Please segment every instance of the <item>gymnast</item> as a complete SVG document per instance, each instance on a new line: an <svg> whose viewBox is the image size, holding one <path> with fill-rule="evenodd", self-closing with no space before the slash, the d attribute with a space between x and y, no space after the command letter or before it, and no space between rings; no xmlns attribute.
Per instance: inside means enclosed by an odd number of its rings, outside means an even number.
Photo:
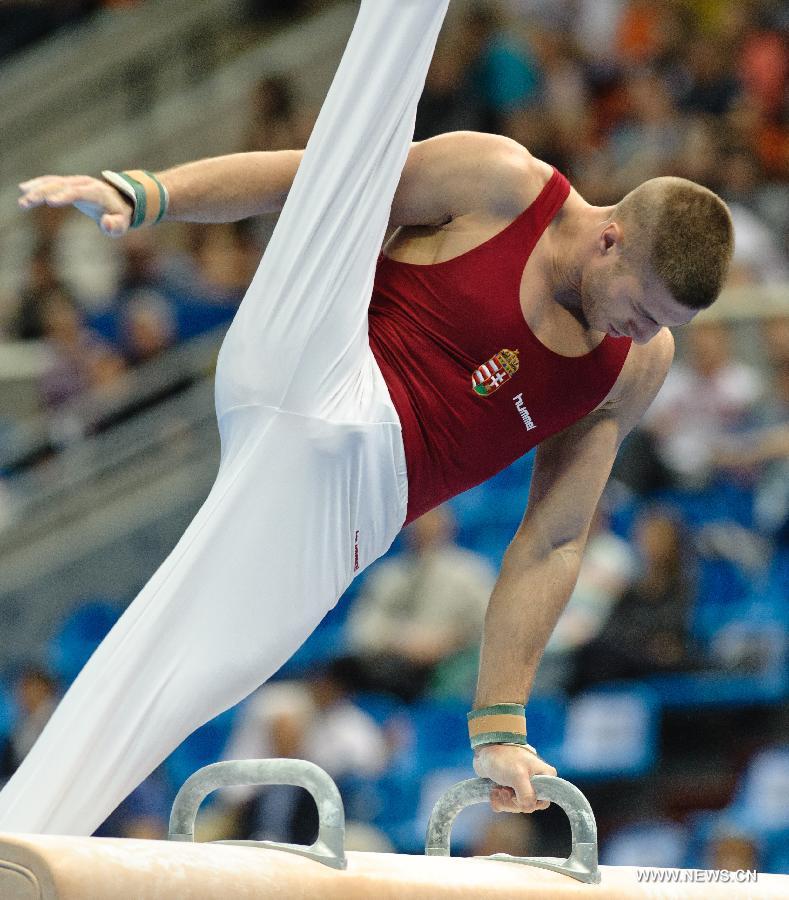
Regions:
<svg viewBox="0 0 789 900"><path fill-rule="evenodd" d="M527 510L505 555L486 616L477 693L468 721L475 771L500 785L490 794L494 810L519 812L541 809L528 779L557 771L527 743L525 707L544 646L574 586L590 523L620 444L658 392L674 355L670 327L684 325L717 298L732 252L732 224L727 208L715 194L692 182L666 176L647 181L610 208L591 206L560 173L510 139L485 133L451 133L412 145L416 106L449 0L363 0L354 31L306 151L254 152L201 160L161 172L104 172L102 178L43 176L21 184L20 207L73 205L114 238L157 221L227 222L282 209L278 226L220 350L214 386L222 455L215 483L192 524L81 672L19 770L0 794L0 831L88 835L189 733L251 693L292 655L361 571L387 550L403 524L489 477L538 445ZM397 230L383 247L388 226Z"/></svg>

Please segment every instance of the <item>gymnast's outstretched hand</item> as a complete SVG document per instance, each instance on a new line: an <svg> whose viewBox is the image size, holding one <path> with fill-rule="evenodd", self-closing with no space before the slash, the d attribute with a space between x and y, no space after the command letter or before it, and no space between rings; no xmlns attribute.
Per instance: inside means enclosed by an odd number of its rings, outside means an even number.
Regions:
<svg viewBox="0 0 789 900"><path fill-rule="evenodd" d="M490 800L492 808L498 812L528 813L547 808L550 801L538 801L530 780L533 775L557 775L556 769L529 750L522 746L505 744L488 744L477 748L474 752L473 768L479 777L489 778L500 786L491 790Z"/></svg>
<svg viewBox="0 0 789 900"><path fill-rule="evenodd" d="M93 220L105 236L120 237L128 231L132 214L131 204L111 185L101 180L87 176L56 176L46 175L19 184L22 194L18 200L19 207L25 211L39 206L62 207L71 205Z"/></svg>

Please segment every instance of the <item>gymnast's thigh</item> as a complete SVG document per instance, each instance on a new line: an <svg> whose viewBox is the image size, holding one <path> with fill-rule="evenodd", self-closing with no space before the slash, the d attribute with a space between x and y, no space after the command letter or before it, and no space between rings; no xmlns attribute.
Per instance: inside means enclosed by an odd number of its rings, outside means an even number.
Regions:
<svg viewBox="0 0 789 900"><path fill-rule="evenodd" d="M386 551L404 522L407 500L405 460L399 423L390 420L373 422L333 421L278 410L252 406L233 409L220 418L223 452L215 489L221 491L223 511L212 525L220 543L223 571L245 573L238 589L255 590L259 598L280 593L279 584L286 584L294 602L309 604L316 601L324 614L334 604L360 569ZM387 417L390 411L375 385L369 399ZM339 417L351 410L347 404L337 410Z"/></svg>

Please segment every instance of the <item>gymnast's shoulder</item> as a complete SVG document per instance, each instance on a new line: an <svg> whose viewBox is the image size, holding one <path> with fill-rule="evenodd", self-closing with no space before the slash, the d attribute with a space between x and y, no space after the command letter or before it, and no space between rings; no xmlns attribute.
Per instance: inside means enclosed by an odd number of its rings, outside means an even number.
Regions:
<svg viewBox="0 0 789 900"><path fill-rule="evenodd" d="M442 134L412 145L395 200L395 211L406 215L409 208L417 209L421 217L419 224L429 224L423 216L427 205L438 214L434 224L441 224L440 215L454 217L480 211L506 219L514 218L535 200L552 175L551 166L535 157L519 143L502 135L469 131L459 131Z"/></svg>

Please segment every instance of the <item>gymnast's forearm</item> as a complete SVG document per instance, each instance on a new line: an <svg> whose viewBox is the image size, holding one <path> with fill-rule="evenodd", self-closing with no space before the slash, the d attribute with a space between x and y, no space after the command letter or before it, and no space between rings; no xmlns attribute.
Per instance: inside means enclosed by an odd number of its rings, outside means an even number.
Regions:
<svg viewBox="0 0 789 900"><path fill-rule="evenodd" d="M575 542L537 554L527 540L516 539L505 554L499 578L491 597L486 614L475 708L504 703L526 703L543 650L557 621L569 598L577 578L582 548Z"/></svg>
<svg viewBox="0 0 789 900"><path fill-rule="evenodd" d="M265 213L275 213L281 210L294 179L303 154L301 150L240 153L206 159L181 165L162 172L157 176L166 187L169 195L169 202L166 219L174 221L210 223L230 222Z"/></svg>

